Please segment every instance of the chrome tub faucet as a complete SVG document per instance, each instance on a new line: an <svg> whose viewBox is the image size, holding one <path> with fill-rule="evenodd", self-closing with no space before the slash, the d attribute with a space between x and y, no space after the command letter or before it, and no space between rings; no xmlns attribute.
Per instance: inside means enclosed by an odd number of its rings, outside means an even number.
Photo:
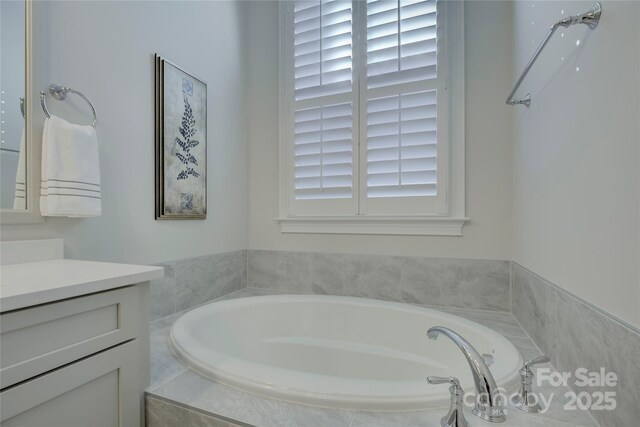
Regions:
<svg viewBox="0 0 640 427"><path fill-rule="evenodd" d="M485 420L498 423L506 420L504 405L494 378L486 364L484 357L480 355L476 349L464 338L452 330L441 326L436 326L429 329L427 333L428 338L435 340L441 334L452 340L459 348L463 353L471 369L477 394L475 407L471 413Z"/></svg>

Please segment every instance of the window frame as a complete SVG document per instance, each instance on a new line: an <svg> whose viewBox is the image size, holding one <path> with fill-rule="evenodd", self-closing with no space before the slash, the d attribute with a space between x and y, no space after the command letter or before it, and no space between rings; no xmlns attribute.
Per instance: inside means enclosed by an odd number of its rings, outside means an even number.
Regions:
<svg viewBox="0 0 640 427"><path fill-rule="evenodd" d="M296 201L294 185L294 163L293 52L292 48L293 2L280 2L279 103L279 152L279 215L276 219L283 233L377 234L461 236L463 226L468 219L465 215L465 136L464 91L465 87L464 66L464 1L438 1L438 76L438 194L428 212L420 212L426 205L410 198L390 198L367 200L366 189L367 170L366 163L366 143L360 144L359 134L366 133L366 112L361 118L360 113L366 107L367 97L361 95L366 88L366 53L362 47L361 35L366 34L366 10L361 1L353 2L353 65L352 94L354 126L353 131L353 198ZM378 205L377 213L361 213L373 206ZM402 207L395 212L386 208L393 205ZM413 210L414 214L400 213Z"/></svg>

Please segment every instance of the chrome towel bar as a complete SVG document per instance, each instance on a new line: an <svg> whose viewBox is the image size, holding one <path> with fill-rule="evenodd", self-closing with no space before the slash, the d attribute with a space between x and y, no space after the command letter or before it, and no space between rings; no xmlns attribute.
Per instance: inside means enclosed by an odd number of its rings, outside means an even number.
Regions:
<svg viewBox="0 0 640 427"><path fill-rule="evenodd" d="M50 94L57 100L65 100L68 93L73 93L79 96L85 100L89 105L92 111L93 117L92 125L95 129L97 122L97 115L96 110L94 106L88 98L80 92L70 88L56 84L51 84L48 89ZM48 110L46 103L46 93L41 90L40 95L41 105L44 112L48 119L51 116Z"/></svg>
<svg viewBox="0 0 640 427"><path fill-rule="evenodd" d="M526 66L523 72L505 102L509 105L515 105L522 104L529 107L531 100L530 92L521 99L514 99L515 93L539 56L557 29L560 27L566 28L576 24L585 24L592 30L596 28L600 19L602 11L600 3L595 3L590 10L582 14L567 17L556 22L548 31L542 42L536 50L533 56Z"/></svg>

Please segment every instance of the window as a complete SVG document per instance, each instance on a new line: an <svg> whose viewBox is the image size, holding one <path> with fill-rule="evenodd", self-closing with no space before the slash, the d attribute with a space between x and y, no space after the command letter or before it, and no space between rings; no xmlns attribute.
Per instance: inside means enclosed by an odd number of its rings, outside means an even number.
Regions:
<svg viewBox="0 0 640 427"><path fill-rule="evenodd" d="M302 0L281 3L281 212L279 220L283 232L304 232L460 235L464 219L464 139L462 2L426 0Z"/></svg>

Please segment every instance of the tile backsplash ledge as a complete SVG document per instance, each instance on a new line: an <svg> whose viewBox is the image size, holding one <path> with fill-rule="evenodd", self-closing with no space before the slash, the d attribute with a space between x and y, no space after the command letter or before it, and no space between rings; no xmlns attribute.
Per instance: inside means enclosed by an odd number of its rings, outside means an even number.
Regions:
<svg viewBox="0 0 640 427"><path fill-rule="evenodd" d="M242 250L160 263L165 268L165 278L151 282L151 320L156 320L204 303L231 292L248 287L291 292L364 297L415 304L507 312L511 311L510 284L510 266L508 261L393 256L259 250Z"/></svg>
<svg viewBox="0 0 640 427"><path fill-rule="evenodd" d="M229 293L245 288L247 283L246 279L247 251L241 250L155 264L164 267L164 278L152 281L150 293L151 321L156 320L207 302Z"/></svg>
<svg viewBox="0 0 640 427"><path fill-rule="evenodd" d="M510 267L508 261L369 255L258 250L248 250L247 283L249 287L295 292L364 297L416 304L496 311L510 311Z"/></svg>
<svg viewBox="0 0 640 427"><path fill-rule="evenodd" d="M640 331L583 301L514 262L512 266L512 300L513 314L540 349L547 354L558 371L574 373L577 368L585 368L590 372L598 372L602 366L608 371L616 373L618 380L616 387L601 389L608 391L615 391L617 404L616 411L591 411L594 418L602 425L630 426L635 425L640 417L640 408L637 404L640 400L640 366L635 362L640 352ZM586 391L590 393L595 389L574 387L576 392Z"/></svg>

